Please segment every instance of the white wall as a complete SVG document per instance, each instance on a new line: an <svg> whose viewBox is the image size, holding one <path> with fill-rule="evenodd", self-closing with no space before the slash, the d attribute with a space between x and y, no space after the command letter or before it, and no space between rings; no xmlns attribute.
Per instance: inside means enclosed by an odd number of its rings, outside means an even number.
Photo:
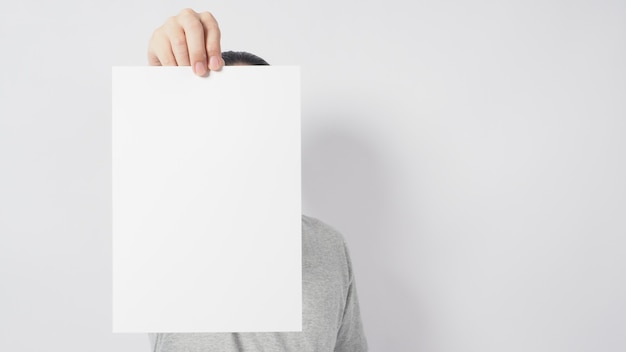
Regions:
<svg viewBox="0 0 626 352"><path fill-rule="evenodd" d="M147 351L145 335L111 335L110 156L110 66L143 64L151 30L184 7L213 11L223 29L223 49L253 51L274 64L300 64L303 68L303 212L322 219L342 231L350 244L366 331L372 351L596 351L626 351L626 20L626 3L619 1L324 1L207 1L173 2L136 0L99 2L62 0L53 2L3 1L0 6L0 259L0 349L10 351Z"/></svg>

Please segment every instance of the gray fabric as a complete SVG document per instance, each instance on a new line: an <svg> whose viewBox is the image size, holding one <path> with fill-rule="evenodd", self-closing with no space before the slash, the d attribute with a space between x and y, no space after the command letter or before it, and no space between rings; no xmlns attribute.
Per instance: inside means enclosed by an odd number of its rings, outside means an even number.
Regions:
<svg viewBox="0 0 626 352"><path fill-rule="evenodd" d="M340 233L328 225L317 219L302 215L302 226L303 332L225 333L167 333L149 334L152 352L178 352L285 351L304 352L313 351L360 352L368 350L367 344L361 321L356 287L349 252L343 237Z"/></svg>

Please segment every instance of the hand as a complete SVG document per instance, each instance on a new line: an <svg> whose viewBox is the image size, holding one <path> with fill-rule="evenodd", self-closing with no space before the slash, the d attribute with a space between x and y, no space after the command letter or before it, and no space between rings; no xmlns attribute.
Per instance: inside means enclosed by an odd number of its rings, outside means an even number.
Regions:
<svg viewBox="0 0 626 352"><path fill-rule="evenodd" d="M195 74L202 76L206 74L208 70L219 70L225 65L221 55L220 38L221 34L216 19L208 12L198 13L191 9L184 9L176 16L171 17L160 27L154 31L149 43L148 56L149 64L155 66L191 66Z"/></svg>

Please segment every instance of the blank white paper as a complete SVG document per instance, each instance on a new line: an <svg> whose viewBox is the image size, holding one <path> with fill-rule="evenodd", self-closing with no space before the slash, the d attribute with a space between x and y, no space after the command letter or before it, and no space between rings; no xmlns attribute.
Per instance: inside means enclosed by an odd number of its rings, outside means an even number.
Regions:
<svg viewBox="0 0 626 352"><path fill-rule="evenodd" d="M112 182L113 248L113 332L211 332L302 331L301 236L300 81L299 66L242 66L225 68L206 77L196 77L189 67L114 67L112 71Z"/></svg>

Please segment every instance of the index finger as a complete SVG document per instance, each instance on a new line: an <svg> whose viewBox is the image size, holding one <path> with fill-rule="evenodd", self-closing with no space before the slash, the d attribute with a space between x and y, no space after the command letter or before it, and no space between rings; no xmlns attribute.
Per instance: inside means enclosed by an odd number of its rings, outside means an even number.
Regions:
<svg viewBox="0 0 626 352"><path fill-rule="evenodd" d="M211 70L218 70L225 64L221 56L221 47L220 43L221 37L221 33L217 22L210 12L203 12L199 14L200 21L202 22L204 30L204 35L206 42L206 47L208 62L208 68Z"/></svg>

